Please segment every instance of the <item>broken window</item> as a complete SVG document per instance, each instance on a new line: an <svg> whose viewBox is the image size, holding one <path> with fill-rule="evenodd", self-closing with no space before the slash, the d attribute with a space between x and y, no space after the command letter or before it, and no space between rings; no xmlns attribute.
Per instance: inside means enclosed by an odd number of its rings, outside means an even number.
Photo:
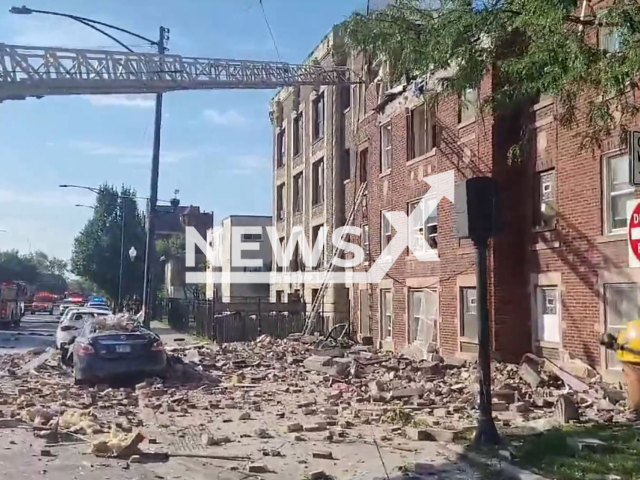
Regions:
<svg viewBox="0 0 640 480"><path fill-rule="evenodd" d="M536 190L536 210L534 213L534 228L542 230L555 228L556 224L556 183L555 170L548 170L548 171L536 173L535 178Z"/></svg>
<svg viewBox="0 0 640 480"><path fill-rule="evenodd" d="M303 209L303 173L301 172L293 177L293 209L294 213L301 213Z"/></svg>
<svg viewBox="0 0 640 480"><path fill-rule="evenodd" d="M392 292L390 289L380 290L381 300L381 339L388 339L392 338L393 309L392 296Z"/></svg>
<svg viewBox="0 0 640 480"><path fill-rule="evenodd" d="M391 242L392 236L391 223L383 211L381 214L381 252L384 252L387 246Z"/></svg>
<svg viewBox="0 0 640 480"><path fill-rule="evenodd" d="M605 284L604 288L605 318L605 331L617 337L620 331L625 328L628 322L640 317L640 286L635 283L619 283L615 284ZM607 350L606 364L608 369L620 369L621 365L619 361L616 357L616 352Z"/></svg>
<svg viewBox="0 0 640 480"><path fill-rule="evenodd" d="M360 319L360 331L361 335L366 336L371 335L370 322L369 297L369 292L366 290L360 290L360 307L359 311Z"/></svg>
<svg viewBox="0 0 640 480"><path fill-rule="evenodd" d="M427 109L427 105L424 103L411 111L409 125L409 159L417 158L431 151L435 147L436 129L436 124L435 109L431 108Z"/></svg>
<svg viewBox="0 0 640 480"><path fill-rule="evenodd" d="M293 155L294 157L298 155L302 152L303 146L303 112L299 112L296 116L293 121Z"/></svg>
<svg viewBox="0 0 640 480"><path fill-rule="evenodd" d="M325 127L324 123L325 121L325 108L324 93L320 93L312 102L313 110L313 140L315 141L320 139L324 137L324 133Z"/></svg>
<svg viewBox="0 0 640 480"><path fill-rule="evenodd" d="M280 240L279 241L280 248L283 252L284 251L285 245L285 239L286 238L282 237L278 239ZM280 263L276 261L276 270L277 272L281 272L284 270L282 265L280 265Z"/></svg>
<svg viewBox="0 0 640 480"><path fill-rule="evenodd" d="M475 287L465 287L461 289L460 295L461 303L461 313L460 336L477 343L478 337L477 299Z"/></svg>
<svg viewBox="0 0 640 480"><path fill-rule="evenodd" d="M623 155L610 157L605 158L604 172L605 174L605 213L607 233L614 233L623 232L627 225L627 217L626 206L628 201L634 199L634 187L630 184L629 175L629 158L627 153Z"/></svg>
<svg viewBox="0 0 640 480"><path fill-rule="evenodd" d="M437 249L438 222L437 199L423 199L409 205L409 241L411 246L411 250L415 253L427 251L422 240L423 238L431 249Z"/></svg>
<svg viewBox="0 0 640 480"><path fill-rule="evenodd" d="M292 272L296 272L304 270L303 263L300 251L299 245L300 244L296 243L290 265L290 269Z"/></svg>
<svg viewBox="0 0 640 480"><path fill-rule="evenodd" d="M433 341L433 336L435 324L437 318L438 296L436 289L422 289L418 290L409 290L409 311L410 343L414 342L418 342L426 345Z"/></svg>
<svg viewBox="0 0 640 480"><path fill-rule="evenodd" d="M277 133L277 150L276 154L277 158L277 167L279 168L285 165L286 152L286 131L284 127Z"/></svg>
<svg viewBox="0 0 640 480"><path fill-rule="evenodd" d="M381 173L386 173L391 169L392 159L391 129L391 125L390 123L381 127L381 168L380 166Z"/></svg>
<svg viewBox="0 0 640 480"><path fill-rule="evenodd" d="M461 96L459 104L458 123L465 123L475 119L477 112L478 90L474 88L472 89L466 89Z"/></svg>
<svg viewBox="0 0 640 480"><path fill-rule="evenodd" d="M284 221L284 192L285 184L277 185L276 204L277 221Z"/></svg>
<svg viewBox="0 0 640 480"><path fill-rule="evenodd" d="M324 159L321 159L313 163L312 172L312 205L315 206L320 204L324 202Z"/></svg>

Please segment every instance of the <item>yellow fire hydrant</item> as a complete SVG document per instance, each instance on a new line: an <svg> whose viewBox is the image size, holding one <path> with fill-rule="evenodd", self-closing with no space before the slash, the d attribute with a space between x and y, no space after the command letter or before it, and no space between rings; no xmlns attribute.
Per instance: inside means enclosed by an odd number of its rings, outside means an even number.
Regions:
<svg viewBox="0 0 640 480"><path fill-rule="evenodd" d="M616 351L616 355L623 365L623 372L628 394L628 404L631 409L640 412L640 318L627 323L626 327L620 332L617 338L611 334L604 335L600 343L609 349Z"/></svg>

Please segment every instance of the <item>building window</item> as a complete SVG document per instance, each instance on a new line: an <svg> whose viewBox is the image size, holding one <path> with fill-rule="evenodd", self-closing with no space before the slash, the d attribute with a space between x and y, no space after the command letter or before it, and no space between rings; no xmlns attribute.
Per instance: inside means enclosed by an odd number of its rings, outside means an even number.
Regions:
<svg viewBox="0 0 640 480"><path fill-rule="evenodd" d="M369 298L369 292L366 290L360 290L359 299L360 331L361 336L371 336L370 321Z"/></svg>
<svg viewBox="0 0 640 480"><path fill-rule="evenodd" d="M384 252L387 246L391 242L392 236L392 232L391 223L383 210L381 213L381 252Z"/></svg>
<svg viewBox="0 0 640 480"><path fill-rule="evenodd" d="M285 163L286 153L286 131L284 127L277 133L277 150L276 154L277 158L277 168L283 167Z"/></svg>
<svg viewBox="0 0 640 480"><path fill-rule="evenodd" d="M360 182L363 183L367 181L367 175L368 153L368 149L366 148L359 152L359 172Z"/></svg>
<svg viewBox="0 0 640 480"><path fill-rule="evenodd" d="M474 88L475 89L466 89L461 96L459 106L459 114L458 123L465 123L473 120L476 118L477 110L478 94L478 90Z"/></svg>
<svg viewBox="0 0 640 480"><path fill-rule="evenodd" d="M284 298L285 292L282 290L276 290L276 297L275 299L277 303L281 303L284 302Z"/></svg>
<svg viewBox="0 0 640 480"><path fill-rule="evenodd" d="M636 319L640 317L640 285L633 283L619 283L617 284L607 284L604 286L605 306L605 331L617 337L618 333L624 328L629 321ZM606 360L607 368L614 369L621 369L620 363L616 357L616 352L607 350L607 355Z"/></svg>
<svg viewBox="0 0 640 480"><path fill-rule="evenodd" d="M277 186L276 203L276 207L277 221L284 221L284 189L286 185L282 184Z"/></svg>
<svg viewBox="0 0 640 480"><path fill-rule="evenodd" d="M342 110L344 111L348 110L351 106L351 87L347 85L344 85L341 91Z"/></svg>
<svg viewBox="0 0 640 480"><path fill-rule="evenodd" d="M556 228L556 175L555 170L535 173L536 201L536 210L534 213L534 228L541 230L546 230Z"/></svg>
<svg viewBox="0 0 640 480"><path fill-rule="evenodd" d="M263 238L263 237L262 233L243 233L241 238L243 243L244 242L262 242Z"/></svg>
<svg viewBox="0 0 640 480"><path fill-rule="evenodd" d="M477 301L477 300L475 287L465 287L460 290L461 308L460 336L477 343L478 335Z"/></svg>
<svg viewBox="0 0 640 480"><path fill-rule="evenodd" d="M296 272L304 270L303 263L300 251L299 245L300 244L296 243L290 265L290 269L292 272Z"/></svg>
<svg viewBox="0 0 640 480"><path fill-rule="evenodd" d="M392 298L392 293L390 289L380 290L381 300L381 339L388 339L392 338L393 309Z"/></svg>
<svg viewBox="0 0 640 480"><path fill-rule="evenodd" d="M415 253L426 251L422 238L426 241L427 245L433 249L437 249L438 219L437 204L437 200L435 199L423 199L409 205L409 230L411 250Z"/></svg>
<svg viewBox="0 0 640 480"><path fill-rule="evenodd" d="M409 125L409 159L417 158L431 151L435 146L435 133L436 129L435 108L427 108L426 104L422 104L411 111Z"/></svg>
<svg viewBox="0 0 640 480"><path fill-rule="evenodd" d="M320 204L324 202L324 159L321 159L313 163L312 170L312 205L315 206Z"/></svg>
<svg viewBox="0 0 640 480"><path fill-rule="evenodd" d="M351 152L349 148L348 148L343 151L341 162L341 177L343 182L350 179L351 167Z"/></svg>
<svg viewBox="0 0 640 480"><path fill-rule="evenodd" d="M369 228L368 224L364 224L363 226L362 224L361 240L361 244L364 251L364 256L365 254L364 260L365 262L369 262L370 257L369 250Z"/></svg>
<svg viewBox="0 0 640 480"><path fill-rule="evenodd" d="M304 173L300 172L293 177L293 209L294 213L301 213L303 209L303 174Z"/></svg>
<svg viewBox="0 0 640 480"><path fill-rule="evenodd" d="M303 127L303 112L299 112L296 116L293 121L293 155L294 157L298 155L302 152L304 142Z"/></svg>
<svg viewBox="0 0 640 480"><path fill-rule="evenodd" d="M324 133L325 127L324 123L325 121L325 108L324 93L320 93L312 102L313 110L313 140L315 141L320 139L324 137Z"/></svg>
<svg viewBox="0 0 640 480"><path fill-rule="evenodd" d="M437 291L433 289L423 289L419 290L409 290L409 339L410 343L417 342L425 344L433 341L433 333L437 314L438 296Z"/></svg>
<svg viewBox="0 0 640 480"><path fill-rule="evenodd" d="M311 248L313 249L317 243L320 230L323 226L322 223L321 225L317 225L312 227L312 243ZM319 258L319 266L321 268L325 266L325 262L324 261L325 258L324 253L325 255L324 248L323 249ZM311 267L315 268L318 267L318 265L314 265Z"/></svg>
<svg viewBox="0 0 640 480"><path fill-rule="evenodd" d="M617 52L621 50L621 40L620 29L613 27L601 27L598 32L599 38L599 43L600 49L606 52Z"/></svg>
<svg viewBox="0 0 640 480"><path fill-rule="evenodd" d="M627 217L626 206L628 201L634 199L634 187L630 184L629 177L629 158L627 154L605 158L604 164L605 182L605 210L604 215L606 222L606 233L617 233L624 232L627 225Z"/></svg>
<svg viewBox="0 0 640 480"><path fill-rule="evenodd" d="M560 343L560 322L558 294L558 290L557 286L538 286L536 290L537 320L537 329L536 340L539 342L545 342Z"/></svg>
<svg viewBox="0 0 640 480"><path fill-rule="evenodd" d="M279 244L282 251L284 251L285 245L285 239L286 238L283 237L279 238ZM283 272L284 268L283 267L276 259L276 272Z"/></svg>
<svg viewBox="0 0 640 480"><path fill-rule="evenodd" d="M391 124L381 126L381 173L385 173L390 171L392 163L392 155L391 132Z"/></svg>

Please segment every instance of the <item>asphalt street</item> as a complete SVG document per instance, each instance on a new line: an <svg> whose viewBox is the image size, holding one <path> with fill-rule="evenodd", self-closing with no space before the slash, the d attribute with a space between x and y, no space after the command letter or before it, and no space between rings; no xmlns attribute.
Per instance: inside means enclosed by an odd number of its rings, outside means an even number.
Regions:
<svg viewBox="0 0 640 480"><path fill-rule="evenodd" d="M0 326L0 354L24 353L34 348L46 348L50 346L55 346L55 333L58 325L59 319L56 315L40 314L26 315L22 318L21 324L19 328L14 328L7 325Z"/></svg>

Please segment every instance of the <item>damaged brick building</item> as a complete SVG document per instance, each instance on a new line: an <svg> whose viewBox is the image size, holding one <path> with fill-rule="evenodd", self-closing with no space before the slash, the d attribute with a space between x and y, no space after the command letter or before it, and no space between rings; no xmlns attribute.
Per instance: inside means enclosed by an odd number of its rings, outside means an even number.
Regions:
<svg viewBox="0 0 640 480"><path fill-rule="evenodd" d="M640 316L640 270L628 267L626 235L626 201L637 195L629 180L627 151L616 135L604 141L602 150L581 148L581 129L565 129L558 121L559 106L546 95L509 113L494 114L476 107L493 89L495 79L490 71L476 90L469 90L460 98L442 98L436 105L426 100L437 85L420 82L396 86L387 84L384 65L364 65L361 58L347 59L348 64L364 77L365 83L351 87L349 97L330 117L344 126L344 141L325 160L325 170L332 171L333 190L343 189L343 207L336 204L332 229L342 224L355 207L352 225L362 228L361 243L367 262L355 270L366 270L378 257L396 233L382 212L399 210L409 215L418 207L430 212L424 222L409 226L409 239L421 237L438 253L439 261L420 261L407 247L380 284L347 284L351 327L360 336L371 336L378 347L400 351L407 349L420 356L435 344L445 356L474 357L477 351L477 326L475 284L475 249L470 241L456 238L454 206L447 198L435 203L423 178L452 170L457 181L482 174L496 178L502 187L504 231L489 244L489 308L492 348L498 358L515 361L530 350L558 361L577 356L605 372L615 374L620 365L597 344L601 332L616 332L629 320ZM289 160L291 150L278 139L282 129L274 128L276 217L290 218L291 193L276 162L281 148ZM508 161L508 150L520 140L523 127L528 130L526 156L519 162ZM279 201L279 188L285 188L287 201ZM304 141L309 143L312 132L307 128ZM332 201L338 202L341 195L333 195Z"/></svg>

